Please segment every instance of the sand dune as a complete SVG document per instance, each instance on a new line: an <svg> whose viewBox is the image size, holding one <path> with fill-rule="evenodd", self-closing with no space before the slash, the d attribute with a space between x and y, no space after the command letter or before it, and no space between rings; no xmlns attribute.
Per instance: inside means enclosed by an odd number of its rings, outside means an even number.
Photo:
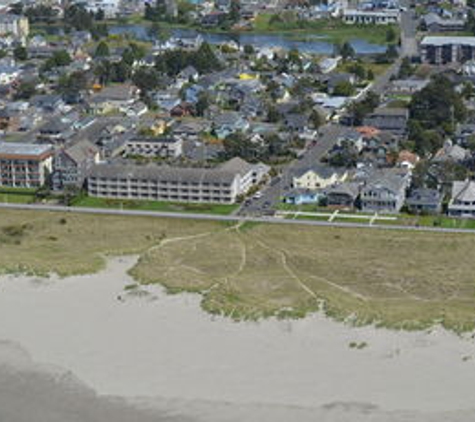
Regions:
<svg viewBox="0 0 475 422"><path fill-rule="evenodd" d="M102 412L115 412L114 406L129 408L121 401L111 401L110 396L121 396L156 412L156 417L203 421L282 421L292 419L298 421L325 420L380 421L463 421L475 419L473 392L475 385L475 341L471 338L460 338L441 329L414 333L377 330L372 327L352 328L317 315L299 321L282 321L270 320L257 323L236 323L201 312L197 295L166 296L157 285L133 297L124 293L124 286L132 282L125 272L133 263L133 258L112 260L106 271L96 275L75 277L62 280L7 276L0 277L0 338L18 343L37 361L52 365L38 369L23 350L0 343L0 421L12 422L30 420L15 415L15 409L5 418L5 410L11 407L15 389L26 385L47 384L46 391L56 391L52 381L81 387L61 390L50 395L71 393L71 397L81 397L79 408L92 408L88 421L107 420ZM35 397L41 389L32 387L28 401L53 412L55 405L75 402L64 399L35 403ZM56 375L67 370L76 375L64 378ZM86 404L88 400L95 403L98 409ZM351 342L363 348L350 347ZM85 387L75 377L90 386ZM63 405L58 411L67 411Z"/></svg>

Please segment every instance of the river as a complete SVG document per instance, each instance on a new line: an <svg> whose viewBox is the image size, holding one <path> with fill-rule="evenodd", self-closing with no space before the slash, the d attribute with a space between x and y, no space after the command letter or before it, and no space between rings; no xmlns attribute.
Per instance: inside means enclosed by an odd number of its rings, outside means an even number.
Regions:
<svg viewBox="0 0 475 422"><path fill-rule="evenodd" d="M325 55L332 54L334 49L334 44L325 40L325 37L313 34L303 35L297 39L287 34L280 34L232 33L218 33L200 32L190 29L173 29L170 35L171 37L186 38L194 37L201 33L203 40L211 44L217 44L232 40L238 40L242 45L249 44L257 48L268 47L276 47L286 49L297 49L302 52ZM140 25L116 25L109 28L110 34L122 34L129 33L135 38L143 40L151 40L148 32L148 28ZM370 43L362 39L356 39L349 40L357 54L373 54L384 53L387 48L384 46Z"/></svg>

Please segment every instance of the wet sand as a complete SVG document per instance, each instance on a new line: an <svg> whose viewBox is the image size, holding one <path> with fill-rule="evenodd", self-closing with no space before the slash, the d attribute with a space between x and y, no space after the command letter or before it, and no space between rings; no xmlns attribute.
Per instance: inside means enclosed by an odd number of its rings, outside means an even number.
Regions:
<svg viewBox="0 0 475 422"><path fill-rule="evenodd" d="M0 276L0 338L22 346L40 367L18 348L0 342L0 421L12 422L32 419L16 417L15 412L28 411L28 406L18 406L5 417L5 412L15 404L14 392L23 391L21 379L33 387L28 401L46 409L45 421L57 421L47 412L62 411L76 403L83 410L91 409L87 421L111 420L104 412L115 412L115 406L135 412L130 403L154 412L154 420L239 421L284 421L292 418L297 421L325 420L380 421L466 421L475 419L475 341L469 336L462 338L438 328L427 332L408 333L366 327L352 328L318 315L295 321L268 320L257 323L237 323L207 314L200 309L198 295L165 295L159 286L150 287L140 295L131 296L125 293L124 286L133 282L125 273L134 263L133 257L111 260L108 269L99 274L65 279ZM60 399L42 402L34 397L54 397L61 392L79 400ZM53 393L44 396L34 383L45 384ZM148 420L149 414L137 413L133 418L116 420ZM367 346L360 349L349 347L352 342ZM59 388L65 382L76 387ZM68 370L74 375L62 376ZM98 408L87 403L91 399Z"/></svg>

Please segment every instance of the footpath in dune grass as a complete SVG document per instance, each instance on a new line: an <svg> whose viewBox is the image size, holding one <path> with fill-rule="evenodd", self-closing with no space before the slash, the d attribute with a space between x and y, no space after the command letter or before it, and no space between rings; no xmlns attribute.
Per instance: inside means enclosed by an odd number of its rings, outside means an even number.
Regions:
<svg viewBox="0 0 475 422"><path fill-rule="evenodd" d="M246 223L245 224L142 217L69 214L51 212L0 210L0 266L4 272L44 274L55 272L62 276L96 272L105 266L107 256L135 254L141 256L130 272L138 283L161 283L171 294L188 291L202 294L202 305L205 310L238 320L268 317L300 317L321 309L334 318L360 324L373 324L395 328L421 329L437 323L456 331L465 331L474 329L475 301L475 280L472 275L475 258L475 237L470 234L458 234L321 227L312 227Z"/></svg>

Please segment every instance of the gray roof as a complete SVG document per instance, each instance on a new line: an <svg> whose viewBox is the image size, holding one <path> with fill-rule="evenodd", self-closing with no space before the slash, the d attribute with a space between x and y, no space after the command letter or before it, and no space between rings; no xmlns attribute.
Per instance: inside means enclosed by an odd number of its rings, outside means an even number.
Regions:
<svg viewBox="0 0 475 422"><path fill-rule="evenodd" d="M219 168L220 170L238 174L242 176L248 173L252 170L254 166L239 157L235 157L222 164Z"/></svg>
<svg viewBox="0 0 475 422"><path fill-rule="evenodd" d="M58 133L67 132L71 130L71 125L66 123L62 121L58 118L55 118L50 120L43 125L39 129L41 133Z"/></svg>
<svg viewBox="0 0 475 422"><path fill-rule="evenodd" d="M475 37L467 36L427 36L421 41L421 45L424 46L430 45L433 46L456 45L464 45L468 46L475 47Z"/></svg>
<svg viewBox="0 0 475 422"><path fill-rule="evenodd" d="M39 156L48 152L52 151L52 146L43 144L18 143L14 143L0 142L0 154L5 155L18 155L35 156Z"/></svg>
<svg viewBox="0 0 475 422"><path fill-rule="evenodd" d="M140 136L136 136L129 139L127 143L134 143L136 142L141 143L145 142L151 144L172 144L183 141L179 138L173 137L158 137Z"/></svg>
<svg viewBox="0 0 475 422"><path fill-rule="evenodd" d="M463 181L454 181L452 187L452 199L464 202L475 202L475 182L470 180Z"/></svg>
<svg viewBox="0 0 475 422"><path fill-rule="evenodd" d="M356 182L344 182L329 187L325 189L325 194L328 195L335 194L342 195L344 194L352 197L355 198L358 196L360 189L360 184Z"/></svg>
<svg viewBox="0 0 475 422"><path fill-rule="evenodd" d="M442 195L438 190L434 189L422 188L412 190L406 201L410 205L438 204L440 204L442 200Z"/></svg>
<svg viewBox="0 0 475 422"><path fill-rule="evenodd" d="M423 17L423 18L425 25L429 26L433 24L437 24L443 26L462 26L464 25L464 21L460 19L444 19L435 13L428 13L428 14Z"/></svg>
<svg viewBox="0 0 475 422"><path fill-rule="evenodd" d="M406 170L402 169L390 168L392 169L381 169L370 172L365 178L366 180L366 184L363 188L362 191L375 190L379 190L386 189L396 193L406 188L408 181L408 174Z"/></svg>
<svg viewBox="0 0 475 422"><path fill-rule="evenodd" d="M240 172L235 167L238 163L234 162L230 164L230 169L226 168L226 162L223 166L216 168L192 168L172 167L164 165L154 165L156 164L142 165L117 163L106 163L95 165L91 171L91 177L108 178L116 179L121 178L147 180L157 180L170 182L207 183L218 183L231 185Z"/></svg>
<svg viewBox="0 0 475 422"><path fill-rule="evenodd" d="M228 126L233 126L239 123L243 118L243 117L240 113L236 112L226 112L216 116L214 120L215 125L219 126L230 125Z"/></svg>
<svg viewBox="0 0 475 422"><path fill-rule="evenodd" d="M406 108L402 108L394 107L396 108L386 107L379 107L372 112L370 116L378 116L391 117L395 116L407 118L409 117L409 110Z"/></svg>
<svg viewBox="0 0 475 422"><path fill-rule="evenodd" d="M64 149L64 152L70 157L77 163L79 163L89 158L93 158L97 153L98 155L99 150L96 146L87 140L82 140L71 145Z"/></svg>
<svg viewBox="0 0 475 422"><path fill-rule="evenodd" d="M330 166L317 164L318 165L315 165L298 169L293 172L294 177L300 177L306 174L307 172L312 171L319 175L320 177L325 178L329 178L333 176L335 174L341 174L340 170Z"/></svg>
<svg viewBox="0 0 475 422"><path fill-rule="evenodd" d="M434 161L438 162L439 161L445 161L449 160L454 161L462 161L466 159L469 155L469 151L456 144L454 144L450 141L446 141L443 147L435 153Z"/></svg>

